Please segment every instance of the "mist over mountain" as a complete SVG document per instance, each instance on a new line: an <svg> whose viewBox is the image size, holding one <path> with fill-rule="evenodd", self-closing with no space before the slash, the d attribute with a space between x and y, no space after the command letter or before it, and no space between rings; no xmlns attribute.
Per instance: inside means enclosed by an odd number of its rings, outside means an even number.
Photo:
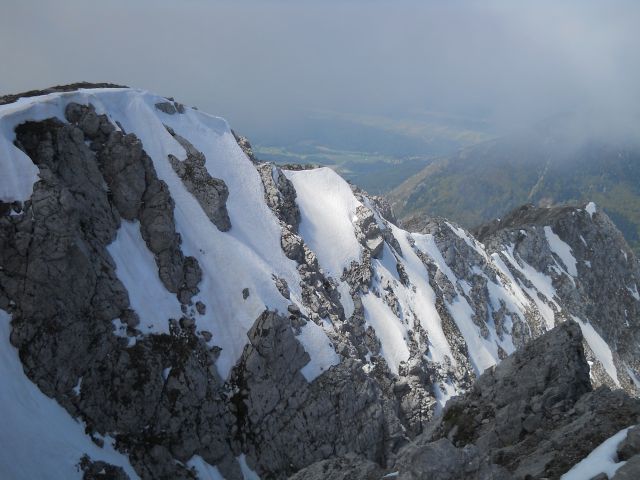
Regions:
<svg viewBox="0 0 640 480"><path fill-rule="evenodd" d="M628 126L627 130L605 131L595 126L588 116L560 115L514 134L463 149L454 155L431 161L426 167L390 192L389 197L399 217L410 222L420 221L419 217L438 215L453 219L469 229L493 218L503 216L518 205L529 203L544 206L563 204L577 205L592 200L605 209L635 250L640 246L640 214L640 131L631 131L636 122Z"/></svg>

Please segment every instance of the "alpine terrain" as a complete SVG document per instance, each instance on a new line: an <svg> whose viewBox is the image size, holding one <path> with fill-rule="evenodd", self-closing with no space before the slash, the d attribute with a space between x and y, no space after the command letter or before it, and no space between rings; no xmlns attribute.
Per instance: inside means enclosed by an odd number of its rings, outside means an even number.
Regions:
<svg viewBox="0 0 640 480"><path fill-rule="evenodd" d="M625 135L599 133L596 126L589 126L588 120L571 115L562 115L536 126L499 138L464 148L456 154L431 161L420 171L393 189L388 195L396 213L402 221L418 221L426 215L440 215L456 221L464 227L473 228L496 217L500 217L522 204L527 203L543 206L566 204L579 205L593 200L609 215L636 253L640 252L640 168L640 143L636 132Z"/></svg>
<svg viewBox="0 0 640 480"><path fill-rule="evenodd" d="M235 134L225 120L144 91L106 84L80 84L0 98L0 410L0 477L11 479L384 479L640 479L640 263L610 219L595 202L549 208L523 206L470 232L442 217L423 218L411 232L399 228L387 201L353 187L329 168L281 167L255 159L248 140Z"/></svg>

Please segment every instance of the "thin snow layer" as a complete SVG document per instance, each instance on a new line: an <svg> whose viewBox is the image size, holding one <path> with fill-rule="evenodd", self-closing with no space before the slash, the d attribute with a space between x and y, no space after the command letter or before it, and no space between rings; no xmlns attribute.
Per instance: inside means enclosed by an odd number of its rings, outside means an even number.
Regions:
<svg viewBox="0 0 640 480"><path fill-rule="evenodd" d="M552 252L558 256L564 265L567 271L571 276L576 277L578 274L576 266L576 260L572 253L571 247L566 243L560 239L558 235L554 233L550 226L545 226L544 230L547 241Z"/></svg>
<svg viewBox="0 0 640 480"><path fill-rule="evenodd" d="M55 400L44 395L25 375L16 350L9 342L10 328L10 315L0 309L0 377L2 381L0 388L0 446L0 470L2 478L13 479L45 480L53 478L82 479L82 474L76 466L85 453L93 460L101 460L123 468L132 480L139 478L131 466L127 458L114 449L110 439L106 438L104 448L98 447L84 432L84 425L73 419Z"/></svg>
<svg viewBox="0 0 640 480"><path fill-rule="evenodd" d="M55 117L65 122L64 109L69 102L94 105L98 114L106 114L112 122L118 122L127 133L134 133L141 141L146 152L151 158L159 178L166 182L175 204L176 229L181 236L183 254L196 257L203 271L203 279L199 286L201 291L194 299L207 304L207 314L197 318L197 329L210 331L213 335L212 343L223 348L215 365L222 377L226 378L239 357L248 339L246 335L258 316L267 308L285 312L289 303L277 290L272 274L287 280L291 293L291 301L302 306L300 281L295 262L285 257L280 244L281 230L276 218L264 201L264 188L256 169L237 144L225 120L187 107L185 113L170 115L156 109L154 104L167 100L144 91L129 89L88 89L24 99L0 109L0 120L5 138L11 143L13 139L13 126L25 120L38 120ZM229 189L227 206L233 228L227 232L219 232L174 171L168 159L169 154L185 160L186 151L165 128L165 124L188 140L205 155L207 169L212 176L224 180ZM148 265L139 272L131 272L130 282L136 282L142 289L152 267ZM4 200L15 196L28 197L32 191L30 186L2 194ZM173 314L170 310L154 323L153 331L165 331L167 320ZM249 288L249 297L243 301L242 290ZM21 157L13 161L32 163L27 157ZM129 239L125 242L135 244L137 239ZM121 232L124 238L132 232ZM134 300L137 295L135 291L131 295ZM12 183L1 181L2 186Z"/></svg>
<svg viewBox="0 0 640 480"><path fill-rule="evenodd" d="M322 327L309 320L301 329L301 333L297 337L305 349L309 354L313 353L310 362L301 369L301 372L309 383L332 366L340 363L340 358L337 354Z"/></svg>
<svg viewBox="0 0 640 480"><path fill-rule="evenodd" d="M601 473L607 474L608 478L612 478L617 470L625 464L625 461L617 462L617 456L616 452L618 445L626 438L628 430L632 427L628 427L615 434L593 450L590 454L561 477L561 480L587 480L592 478Z"/></svg>
<svg viewBox="0 0 640 480"><path fill-rule="evenodd" d="M618 387L620 387L617 371L613 360L613 356L610 348L603 338L598 333L590 323L584 322L579 318L575 316L571 316L580 326L584 337L597 359L603 366L605 370Z"/></svg>
<svg viewBox="0 0 640 480"><path fill-rule="evenodd" d="M592 218L595 213L596 213L597 209L596 205L594 202L590 202L586 205L585 209L590 215Z"/></svg>
<svg viewBox="0 0 640 480"><path fill-rule="evenodd" d="M318 169L298 171L286 171L285 175L292 181L297 193L297 203L301 213L300 234L307 244L316 254L320 264L327 274L336 279L341 278L344 268L349 266L352 260L360 261L361 247L356 238L354 230L354 223L356 216L356 209L360 204L353 194L347 182L330 168L324 167Z"/></svg>
<svg viewBox="0 0 640 480"><path fill-rule="evenodd" d="M131 306L139 315L141 323L139 327L142 332L150 331L168 333L169 329L168 318L179 319L182 315L181 308L176 296L167 290L159 278L158 269L154 257L141 236L139 222L129 222L123 220L117 234L116 239L106 248L116 264L116 274L127 290Z"/></svg>

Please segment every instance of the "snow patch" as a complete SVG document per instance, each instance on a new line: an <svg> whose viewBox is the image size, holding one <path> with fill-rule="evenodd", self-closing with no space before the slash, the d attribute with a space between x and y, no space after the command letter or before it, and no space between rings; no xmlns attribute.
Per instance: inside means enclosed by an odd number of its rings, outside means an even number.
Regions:
<svg viewBox="0 0 640 480"><path fill-rule="evenodd" d="M571 247L566 243L556 234L553 231L550 226L545 226L544 230L547 241L552 252L558 256L564 265L567 271L571 276L576 277L578 274L576 266L576 260L572 253Z"/></svg>
<svg viewBox="0 0 640 480"><path fill-rule="evenodd" d="M301 369L301 372L309 383L331 367L340 363L340 359L323 329L312 321L308 321L301 329L301 333L296 337L300 342L312 359Z"/></svg>
<svg viewBox="0 0 640 480"><path fill-rule="evenodd" d="M603 338L598 333L590 323L583 322L579 317L572 316L575 321L580 325L583 335L589 346L598 360L603 366L607 373L618 387L620 387L620 383L618 378L617 371L613 360L613 356L610 348Z"/></svg>
<svg viewBox="0 0 640 480"><path fill-rule="evenodd" d="M399 369L400 363L409 359L410 354L407 342L407 328L380 298L371 293L362 296L362 302L365 313L365 320L367 324L372 326L376 332L376 334L381 343L381 354L392 372L397 375Z"/></svg>
<svg viewBox="0 0 640 480"><path fill-rule="evenodd" d="M590 215L592 218L595 213L596 213L597 209L596 205L594 202L590 202L586 205L585 209Z"/></svg>
<svg viewBox="0 0 640 480"><path fill-rule="evenodd" d="M616 452L618 445L626 438L628 430L632 427L627 427L606 440L592 451L589 455L577 464L561 477L561 480L584 480L592 478L601 473L607 474L608 478L612 478L617 470L627 462L617 462L617 454Z"/></svg>
<svg viewBox="0 0 640 480"><path fill-rule="evenodd" d="M132 309L139 315L141 323L138 328L144 333L169 333L169 318L179 319L182 315L180 304L175 295L168 291L159 278L158 269L153 254L148 248L140 233L140 226L138 221L130 222L123 220L117 234L116 239L106 248L116 264L116 274L127 290Z"/></svg>
<svg viewBox="0 0 640 480"><path fill-rule="evenodd" d="M356 208L360 205L347 182L331 169L324 167L316 169L299 171L284 171L285 175L293 182L297 195L296 199L301 215L299 231L306 244L316 253L319 263L327 274L337 279L341 277L344 269L354 260L359 262L362 248L355 237L354 224Z"/></svg>

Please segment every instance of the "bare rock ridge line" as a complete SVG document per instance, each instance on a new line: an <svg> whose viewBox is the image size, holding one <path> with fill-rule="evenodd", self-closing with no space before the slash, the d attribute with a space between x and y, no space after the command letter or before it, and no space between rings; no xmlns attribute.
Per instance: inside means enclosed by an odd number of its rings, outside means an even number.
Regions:
<svg viewBox="0 0 640 480"><path fill-rule="evenodd" d="M11 317L11 345L17 349L27 377L86 427L87 436L97 445L112 443L142 479L195 479L204 476L202 464L228 480L243 479L248 468L261 478L380 478L391 473L401 479L557 479L615 432L640 423L640 264L608 217L595 206L540 209L523 207L470 233L443 218L422 218L416 232L399 229L387 201L350 186L328 169L295 169L258 161L247 139L234 134L222 120L202 114L171 100L133 90L117 92L118 109L109 110L113 95L101 91L74 94L73 89L52 90L50 118L20 114L9 130L16 132L4 152L37 167L38 175L29 199L0 198L0 309ZM125 231L138 230L151 267L135 273L143 283L158 278L162 295L175 302L177 314L155 311L151 330L136 309L136 288L120 278L122 260L111 247ZM84 478L97 478L103 471L118 479L128 478L123 467L83 453L75 460ZM640 451L631 434L619 448L632 473ZM190 233L195 219L207 228L208 251L224 244L223 252L205 252L203 242ZM253 263L238 267L244 258L232 256L236 247ZM11 121L0 107L0 124Z"/></svg>

